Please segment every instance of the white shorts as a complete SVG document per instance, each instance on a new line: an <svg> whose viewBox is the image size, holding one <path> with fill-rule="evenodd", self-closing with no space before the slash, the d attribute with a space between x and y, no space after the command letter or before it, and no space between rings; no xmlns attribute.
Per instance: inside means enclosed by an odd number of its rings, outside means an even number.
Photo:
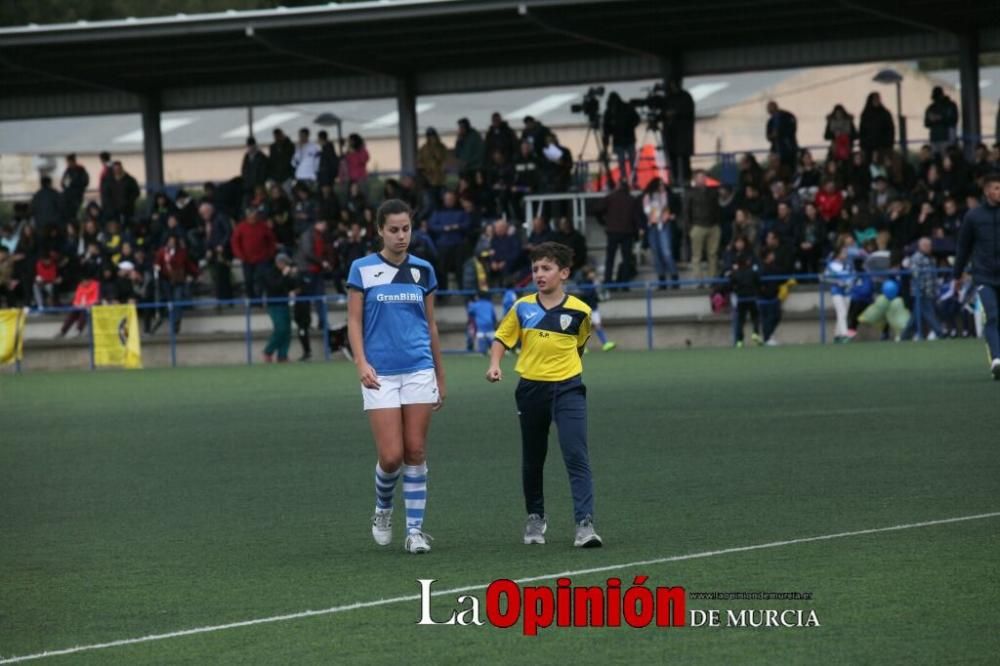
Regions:
<svg viewBox="0 0 1000 666"><path fill-rule="evenodd" d="M438 387L436 381L436 376L433 369L423 369L415 372L384 376L378 375L379 389L371 389L361 386L365 410L395 408L408 404L436 404L439 400Z"/></svg>
<svg viewBox="0 0 1000 666"><path fill-rule="evenodd" d="M602 322L600 313L597 309L593 309L591 313L591 319L593 326L600 326Z"/></svg>

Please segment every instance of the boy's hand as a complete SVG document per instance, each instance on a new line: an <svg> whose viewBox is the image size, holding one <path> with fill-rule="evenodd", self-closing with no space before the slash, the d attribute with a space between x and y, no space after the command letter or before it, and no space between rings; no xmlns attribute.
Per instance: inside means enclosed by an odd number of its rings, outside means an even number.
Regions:
<svg viewBox="0 0 1000 666"><path fill-rule="evenodd" d="M488 370L486 374L486 378L489 382L494 383L498 382L502 380L502 370L497 366L491 366Z"/></svg>

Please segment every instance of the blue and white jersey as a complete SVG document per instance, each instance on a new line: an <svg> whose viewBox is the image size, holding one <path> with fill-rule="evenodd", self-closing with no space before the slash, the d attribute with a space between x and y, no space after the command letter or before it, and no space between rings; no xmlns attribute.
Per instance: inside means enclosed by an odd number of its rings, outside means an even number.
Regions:
<svg viewBox="0 0 1000 666"><path fill-rule="evenodd" d="M849 296L851 287L854 277L853 267L849 262L836 259L832 259L828 264L823 277L823 281L831 285L831 294L841 296Z"/></svg>
<svg viewBox="0 0 1000 666"><path fill-rule="evenodd" d="M430 263L409 254L401 265L393 265L376 252L351 263L347 283L349 287L361 291L363 295L363 329L364 349L367 360L379 376L394 375L434 368L429 329L424 302L425 296L437 289L437 279Z"/></svg>

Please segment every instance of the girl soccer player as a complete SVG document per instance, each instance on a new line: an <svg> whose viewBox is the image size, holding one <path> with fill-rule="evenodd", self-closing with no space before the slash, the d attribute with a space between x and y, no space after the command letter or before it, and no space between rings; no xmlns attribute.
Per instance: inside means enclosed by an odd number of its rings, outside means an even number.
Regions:
<svg viewBox="0 0 1000 666"><path fill-rule="evenodd" d="M572 262L572 249L554 242L543 242L531 250L532 274L539 293L520 298L506 315L497 330L491 351L487 380L495 383L502 379L500 362L505 352L520 342L522 350L514 370L522 375L515 394L522 435L522 477L527 517L523 538L524 544L544 544L547 524L544 508L543 471L551 422L555 421L563 457L570 479L576 526L574 546L585 548L600 547L603 542L593 526L593 487L586 436L586 390L581 380L582 369L581 356L591 332L591 310L584 302L564 292L563 283L568 279Z"/></svg>
<svg viewBox="0 0 1000 666"><path fill-rule="evenodd" d="M375 442L378 461L375 470L375 512L372 521L372 535L378 545L388 545L392 539L391 519L396 481L402 474L406 519L405 551L417 554L430 551L429 536L422 531L427 492L426 439L432 411L440 410L446 393L437 326L434 319L433 292L437 287L436 277L430 263L408 254L412 228L412 213L407 203L391 198L380 206L376 215L376 226L384 249L352 262L349 273L348 333Z"/></svg>

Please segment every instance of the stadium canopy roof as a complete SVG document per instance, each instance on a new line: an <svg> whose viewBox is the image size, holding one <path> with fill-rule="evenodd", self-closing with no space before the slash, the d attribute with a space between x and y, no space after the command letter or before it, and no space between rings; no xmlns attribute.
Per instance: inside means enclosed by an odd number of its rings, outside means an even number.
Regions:
<svg viewBox="0 0 1000 666"><path fill-rule="evenodd" d="M494 0L399 0L193 15L19 27L0 29L0 119L138 111L140 97L155 93L163 110L397 96L400 79L409 82L414 95L659 77L671 66L693 75L958 53L962 39L974 41L977 51L1000 50L1000 14L993 3L974 0L911 0L905 3L883 0L804 2L795 0Z"/></svg>
<svg viewBox="0 0 1000 666"><path fill-rule="evenodd" d="M398 99L402 166L412 169L416 161L416 97L422 95L745 71L958 54L961 68L963 133L979 137L978 60L981 51L1000 50L1000 16L994 3L977 0L834 0L824 3L783 0L395 0L265 10L21 27L0 29L0 119L31 118L141 112L149 187L162 183L162 143L159 119L162 111L391 97Z"/></svg>

